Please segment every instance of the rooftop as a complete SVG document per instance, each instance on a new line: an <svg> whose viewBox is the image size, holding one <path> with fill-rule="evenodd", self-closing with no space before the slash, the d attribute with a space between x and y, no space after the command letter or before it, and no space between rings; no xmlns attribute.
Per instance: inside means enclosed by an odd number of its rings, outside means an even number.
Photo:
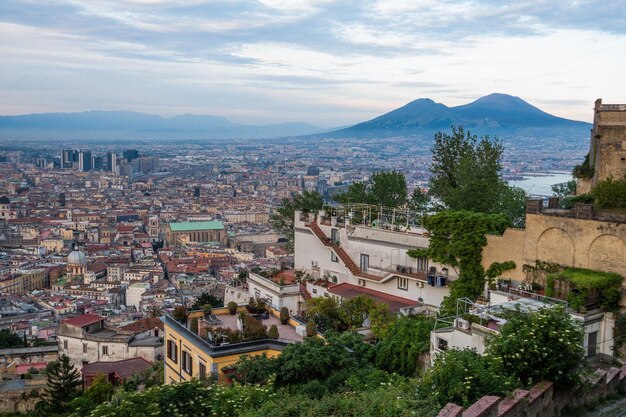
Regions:
<svg viewBox="0 0 626 417"><path fill-rule="evenodd" d="M66 324L77 327L83 327L92 324L96 323L104 319L104 318L98 315L92 314L84 314L79 316L72 318L64 320L63 323Z"/></svg>
<svg viewBox="0 0 626 417"><path fill-rule="evenodd" d="M152 366L152 364L143 358L139 357L111 362L96 362L85 365L81 370L82 375L95 375L100 373L105 374L114 373L124 379L129 377L136 373L144 371Z"/></svg>
<svg viewBox="0 0 626 417"><path fill-rule="evenodd" d="M173 232L203 231L204 230L224 230L224 224L220 221L203 221L199 222L175 222L169 224L170 230Z"/></svg>
<svg viewBox="0 0 626 417"><path fill-rule="evenodd" d="M339 296L343 298L353 298L360 295L364 295L375 300L377 302L387 304L392 312L396 312L404 308L414 307L420 304L418 301L392 295L347 283L342 283L340 284L329 287L328 292Z"/></svg>

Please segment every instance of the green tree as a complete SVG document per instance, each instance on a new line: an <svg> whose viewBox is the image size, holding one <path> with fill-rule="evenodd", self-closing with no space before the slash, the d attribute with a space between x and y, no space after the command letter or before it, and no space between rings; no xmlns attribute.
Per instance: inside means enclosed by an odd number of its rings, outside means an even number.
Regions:
<svg viewBox="0 0 626 417"><path fill-rule="evenodd" d="M405 176L401 172L395 171L381 171L373 174L368 182L356 182L352 184L346 192L336 197L342 203L361 203L385 206L388 207L397 207L404 206L407 202L407 188Z"/></svg>
<svg viewBox="0 0 626 417"><path fill-rule="evenodd" d="M420 374L425 364L421 362L424 354L429 351L430 343L430 333L434 326L434 320L421 315L414 317L406 317L398 318L388 326L382 333L376 347L376 366L381 369L407 376L416 376Z"/></svg>
<svg viewBox="0 0 626 417"><path fill-rule="evenodd" d="M301 211L303 214L316 213L323 208L323 199L322 195L315 191L305 191L301 194L296 195L293 199L285 198L282 200L281 204L276 210L271 219L271 223L275 230L287 236L290 242L293 242L294 230L295 211Z"/></svg>
<svg viewBox="0 0 626 417"><path fill-rule="evenodd" d="M272 325L271 325L268 331L268 338L277 340L280 337L279 332L276 325L274 324Z"/></svg>
<svg viewBox="0 0 626 417"><path fill-rule="evenodd" d="M436 357L433 368L426 372L419 384L418 391L419 395L431 397L441 408L450 401L466 408L484 395L504 395L512 391L516 386L513 380L505 377L499 373L499 369L491 358L478 354L475 350L467 349L462 350L451 349Z"/></svg>
<svg viewBox="0 0 626 417"><path fill-rule="evenodd" d="M186 323L188 315L188 312L186 307L182 306L175 307L172 313L172 317L182 323Z"/></svg>
<svg viewBox="0 0 626 417"><path fill-rule="evenodd" d="M408 201L408 205L410 210L418 212L422 212L427 211L428 207L430 203L430 199L427 193L423 192L420 188L415 188L410 197Z"/></svg>
<svg viewBox="0 0 626 417"><path fill-rule="evenodd" d="M370 297L363 295L357 295L359 296L344 300L339 311L341 320L348 328L361 328L364 320L369 316L369 312L373 309L376 302Z"/></svg>
<svg viewBox="0 0 626 417"><path fill-rule="evenodd" d="M45 410L55 413L62 412L68 408L68 404L79 395L82 383L80 374L71 363L68 356L62 354L57 361L50 363L45 371L48 378L47 387L44 393Z"/></svg>
<svg viewBox="0 0 626 417"><path fill-rule="evenodd" d="M223 300L218 298L211 294L207 292L203 292L196 300L192 306L190 310L194 310L198 309L219 307L223 306Z"/></svg>
<svg viewBox="0 0 626 417"><path fill-rule="evenodd" d="M150 306L147 311L148 317L153 318L158 318L162 316L164 314L163 313L162 309L157 306Z"/></svg>
<svg viewBox="0 0 626 417"><path fill-rule="evenodd" d="M0 349L16 348L20 348L25 346L24 340L17 335L13 333L7 329L2 329L0 332Z"/></svg>
<svg viewBox="0 0 626 417"><path fill-rule="evenodd" d="M433 160L430 170L432 175L429 181L429 193L446 208L454 211L465 210L491 214L496 213L503 213L508 215L513 224L524 223L520 215L524 210L523 190L509 186L502 178L502 157L504 149L502 142L496 139L492 141L486 136L479 140L476 135L466 134L461 126L453 126L451 135L444 132L435 133L435 143L431 150L433 154Z"/></svg>
<svg viewBox="0 0 626 417"><path fill-rule="evenodd" d="M531 313L519 311L512 312L507 318L507 322L500 328L500 335L492 340L487 349L487 354L500 361L503 374L510 375L516 378L525 386L530 386L542 380L549 380L559 385L571 385L579 382L585 365L585 354L583 346L584 333L580 325L573 320L562 306L554 306Z"/></svg>
<svg viewBox="0 0 626 417"><path fill-rule="evenodd" d="M501 235L509 224L509 220L505 214L488 214L465 211L454 212L450 211L442 211L432 216L426 217L423 222L430 234L429 248L425 249L414 249L407 252L411 257L427 257L441 263L458 269L459 278L451 284L450 295L443 301L443 310L449 313L455 313L456 299L466 297L474 300L480 295L484 287L486 273L482 266L482 248L487 244L486 235Z"/></svg>
<svg viewBox="0 0 626 417"><path fill-rule="evenodd" d="M106 375L102 374L98 374L92 382L91 386L84 391L80 396L71 401L68 408L74 411L71 415L83 417L89 415L98 405L110 400L114 391L114 386L107 379Z"/></svg>

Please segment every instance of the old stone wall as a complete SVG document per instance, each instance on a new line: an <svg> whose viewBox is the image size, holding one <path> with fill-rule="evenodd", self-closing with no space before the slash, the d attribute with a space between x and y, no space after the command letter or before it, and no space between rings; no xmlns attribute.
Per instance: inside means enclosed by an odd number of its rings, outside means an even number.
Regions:
<svg viewBox="0 0 626 417"><path fill-rule="evenodd" d="M598 370L587 382L568 390L555 390L552 382L546 381L540 382L528 390L517 390L507 397L503 398L492 396L484 396L466 409L452 403L447 404L439 413L437 417L558 417L568 415L567 411L588 405L613 395L626 392L626 365L620 369L612 368L608 371Z"/></svg>

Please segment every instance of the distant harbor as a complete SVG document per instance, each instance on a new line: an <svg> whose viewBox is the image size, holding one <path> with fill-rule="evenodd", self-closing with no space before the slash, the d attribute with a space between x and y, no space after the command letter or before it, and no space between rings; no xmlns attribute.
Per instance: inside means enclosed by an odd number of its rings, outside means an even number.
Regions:
<svg viewBox="0 0 626 417"><path fill-rule="evenodd" d="M523 173L519 175L520 179L509 180L509 184L524 189L528 195L541 196L547 197L553 194L551 187L555 184L564 183L573 179L571 172L563 171L550 171L547 172Z"/></svg>

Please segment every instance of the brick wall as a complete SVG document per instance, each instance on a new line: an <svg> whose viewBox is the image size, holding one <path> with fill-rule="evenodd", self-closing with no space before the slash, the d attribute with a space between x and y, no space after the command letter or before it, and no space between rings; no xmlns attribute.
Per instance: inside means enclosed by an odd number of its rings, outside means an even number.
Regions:
<svg viewBox="0 0 626 417"><path fill-rule="evenodd" d="M539 382L528 390L516 390L511 395L504 398L493 396L484 396L466 409L450 402L439 412L438 417L561 417L566 409L578 408L595 402L618 393L623 393L626 389L626 365L620 369L614 367L607 371L599 370L584 383L568 390L555 390L552 382L546 381Z"/></svg>

